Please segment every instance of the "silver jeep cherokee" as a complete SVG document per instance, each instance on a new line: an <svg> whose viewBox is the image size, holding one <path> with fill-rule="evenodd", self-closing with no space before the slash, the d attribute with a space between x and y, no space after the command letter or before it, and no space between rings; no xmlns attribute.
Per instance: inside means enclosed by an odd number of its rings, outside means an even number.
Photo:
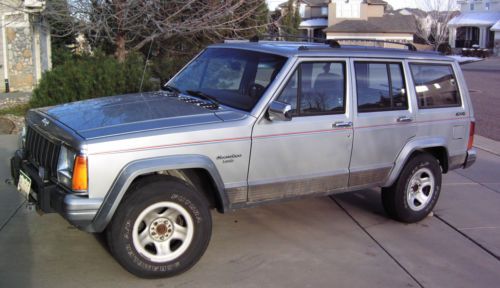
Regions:
<svg viewBox="0 0 500 288"><path fill-rule="evenodd" d="M57 212L74 225L87 232L105 232L110 250L120 264L134 275L147 278L173 276L189 269L200 259L210 240L212 226L210 208L216 208L219 212L307 196L321 196L380 186L382 203L390 218L409 223L419 221L431 212L440 194L441 174L453 169L470 167L477 157L473 146L474 116L468 91L459 64L449 57L400 49L388 49L291 42L232 42L209 46L157 92L115 96L32 110L27 113L27 126L21 138L21 146L11 161L12 173L20 191L44 213Z"/></svg>

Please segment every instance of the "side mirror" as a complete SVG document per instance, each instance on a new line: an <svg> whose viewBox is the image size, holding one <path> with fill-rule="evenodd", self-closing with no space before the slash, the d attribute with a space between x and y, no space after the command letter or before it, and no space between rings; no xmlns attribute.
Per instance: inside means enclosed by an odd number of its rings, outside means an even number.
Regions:
<svg viewBox="0 0 500 288"><path fill-rule="evenodd" d="M269 120L274 121L291 121L292 119L292 112L291 114L292 108L290 104L289 104L277 101L273 101L269 107L268 112L268 116Z"/></svg>

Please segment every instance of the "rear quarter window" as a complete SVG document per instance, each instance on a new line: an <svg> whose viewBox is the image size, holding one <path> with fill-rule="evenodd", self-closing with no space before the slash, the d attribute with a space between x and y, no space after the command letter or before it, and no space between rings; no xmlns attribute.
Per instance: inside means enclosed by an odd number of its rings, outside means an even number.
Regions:
<svg viewBox="0 0 500 288"><path fill-rule="evenodd" d="M428 64L414 63L410 65L412 74L417 96L418 107L422 109L436 108L455 107L461 106L461 99L456 78L453 72L452 66L448 64Z"/></svg>

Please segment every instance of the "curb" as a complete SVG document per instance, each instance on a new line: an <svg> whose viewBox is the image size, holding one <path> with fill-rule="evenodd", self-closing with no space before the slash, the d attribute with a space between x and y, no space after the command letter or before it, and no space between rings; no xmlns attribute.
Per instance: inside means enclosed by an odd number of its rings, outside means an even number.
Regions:
<svg viewBox="0 0 500 288"><path fill-rule="evenodd" d="M479 135L475 135L474 138L474 147L478 148L496 155L500 156L500 141L496 141L492 139L484 137Z"/></svg>

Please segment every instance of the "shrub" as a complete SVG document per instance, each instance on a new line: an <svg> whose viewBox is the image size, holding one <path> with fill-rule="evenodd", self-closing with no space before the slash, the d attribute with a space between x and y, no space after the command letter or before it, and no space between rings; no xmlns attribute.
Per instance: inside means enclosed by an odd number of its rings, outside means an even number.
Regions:
<svg viewBox="0 0 500 288"><path fill-rule="evenodd" d="M38 86L34 91L30 103L30 107L41 107L105 96L137 92L139 91L144 67L144 60L140 54L131 53L123 63L119 63L116 59L98 52L92 56L77 56L69 59L53 69L44 74ZM142 91L150 91L154 88L150 80L150 73L146 70Z"/></svg>

